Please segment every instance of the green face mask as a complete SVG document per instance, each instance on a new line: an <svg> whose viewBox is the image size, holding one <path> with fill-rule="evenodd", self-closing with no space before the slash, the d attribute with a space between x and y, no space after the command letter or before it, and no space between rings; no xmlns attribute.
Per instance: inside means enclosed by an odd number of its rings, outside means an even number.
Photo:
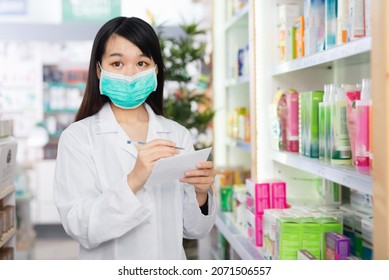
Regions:
<svg viewBox="0 0 389 280"><path fill-rule="evenodd" d="M99 85L101 94L108 96L115 106L125 109L133 109L144 103L147 98L157 87L157 79L155 71L155 67L149 69L138 73L132 76L128 76L104 71L99 64L101 71L100 83Z"/></svg>

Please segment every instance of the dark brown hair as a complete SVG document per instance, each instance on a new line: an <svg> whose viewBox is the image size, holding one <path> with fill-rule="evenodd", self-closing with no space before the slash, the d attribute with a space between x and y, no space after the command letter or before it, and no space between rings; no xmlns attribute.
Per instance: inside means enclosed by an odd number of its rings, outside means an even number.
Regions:
<svg viewBox="0 0 389 280"><path fill-rule="evenodd" d="M158 82L157 88L146 100L156 114L163 115L163 89L165 77L165 67L163 62L159 40L154 30L147 22L135 17L117 17L109 21L102 26L95 37L92 49L86 86L84 97L75 118L75 122L95 114L102 108L105 103L111 101L108 97L100 94L99 85L99 81L96 69L97 63L100 62L105 50L108 39L114 34L125 38L137 46L141 51L155 62L158 68L157 80Z"/></svg>

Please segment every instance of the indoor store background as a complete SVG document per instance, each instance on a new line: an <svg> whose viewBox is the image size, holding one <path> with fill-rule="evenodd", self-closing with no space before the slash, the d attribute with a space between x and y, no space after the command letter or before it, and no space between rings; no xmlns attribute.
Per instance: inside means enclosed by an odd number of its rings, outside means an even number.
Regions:
<svg viewBox="0 0 389 280"><path fill-rule="evenodd" d="M98 29L109 19L120 15L141 17L152 25L164 41L164 58L168 71L182 70L190 79L168 78L165 87L165 114L189 128L197 149L213 146L212 157L218 173L213 187L219 207L215 225L208 237L200 240L182 240L188 259L389 259L389 223L388 216L389 190L387 139L388 132L388 74L387 45L389 34L389 2L382 0L281 0L270 1L248 0L168 0L164 1L94 0L0 0L0 259L78 259L79 244L64 233L53 199L53 177L59 135L73 121L84 92L92 41ZM182 46L189 46L192 58L175 64L173 48L180 55L187 50ZM346 249L340 252L335 245L346 244ZM188 113L196 118L178 118Z"/></svg>

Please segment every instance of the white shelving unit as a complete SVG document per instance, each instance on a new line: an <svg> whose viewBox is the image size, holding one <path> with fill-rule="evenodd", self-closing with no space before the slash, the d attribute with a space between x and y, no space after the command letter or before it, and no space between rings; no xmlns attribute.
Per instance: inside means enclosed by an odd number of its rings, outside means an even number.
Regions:
<svg viewBox="0 0 389 280"><path fill-rule="evenodd" d="M346 44L335 47L331 49L327 50L308 56L298 59L286 62L282 64L275 66L272 71L272 76L287 74L293 71L301 70L313 67L325 67L332 66L334 62L344 61L348 65L355 64L366 63L370 61L369 53L371 49L372 43L371 45L372 38L369 36L350 42Z"/></svg>
<svg viewBox="0 0 389 280"><path fill-rule="evenodd" d="M264 259L261 252L260 248L256 247L248 240L247 235L238 228L232 220L229 213L222 212L220 211L216 220L216 226L223 235L227 240L237 255L242 259L249 260L253 260Z"/></svg>
<svg viewBox="0 0 389 280"><path fill-rule="evenodd" d="M231 8L227 2L231 3L234 1L213 1L213 46L214 50L213 55L214 70L213 75L214 109L216 110L214 132L214 162L216 167L223 167L227 166L232 167L237 166L251 169L253 159L252 146L254 133L251 129L251 141L246 141L239 139L233 139L227 135L227 123L229 112L238 107L246 107L250 112L250 127L256 126L253 124L255 111L254 103L252 99L253 95L253 89L252 85L253 75L252 71L254 67L252 56L254 52L252 47L254 42L251 33L250 25L252 9L252 0L248 1L245 5L231 16L230 13ZM236 228L226 213L219 212L216 222L216 229L227 239L231 246L231 258L246 259L262 259L256 248L251 245L245 234ZM238 53L238 49L243 48L248 45L248 56L246 67L250 69L241 75L237 75ZM209 254L203 256L203 258L214 258L218 255L215 250L210 250ZM205 244L210 240L200 241L200 248L205 248L209 250Z"/></svg>
<svg viewBox="0 0 389 280"><path fill-rule="evenodd" d="M16 160L16 156L17 144L14 138L9 136L11 131L5 131L4 137L0 138L0 156L1 160L0 179L0 209L10 206L15 207L15 188L13 184L14 175L15 175ZM11 227L6 229L4 232L2 227L0 234L0 249L4 247L8 247L13 248L13 254L15 253L16 237L16 218L12 223ZM1 130L3 130L4 123L0 122ZM17 214L15 212L11 215ZM14 207L13 211L15 211Z"/></svg>
<svg viewBox="0 0 389 280"><path fill-rule="evenodd" d="M215 118L215 123L223 124L214 127L214 158L216 166L243 166L250 169L251 164L250 143L240 140L227 138L227 126L226 122L229 112L238 107L247 107L252 114L254 111L250 101L250 91L252 90L250 82L251 78L249 74L239 76L236 69L238 48L241 48L247 45L251 48L251 44L249 32L249 17L251 1L243 7L231 17L227 17L228 12L227 1L214 1L214 16L213 33L214 39L213 43L215 51L213 56L216 71L213 72L214 101L216 113Z"/></svg>
<svg viewBox="0 0 389 280"><path fill-rule="evenodd" d="M271 154L271 159L284 165L292 167L321 177L358 191L372 195L372 180L370 174L362 174L357 172L354 167L348 166L335 166L323 161L317 159L309 158L300 155L296 153L284 152L285 151L280 152L274 151Z"/></svg>
<svg viewBox="0 0 389 280"><path fill-rule="evenodd" d="M384 105L388 98L381 97L381 93L386 90L384 75L388 64L380 61L386 45L378 38L366 37L302 58L280 64L278 60L278 21L278 5L291 2L286 0L274 1L250 1L249 14L253 15L250 36L255 42L254 46L250 45L253 52L252 57L254 61L254 77L250 76L249 81L236 81L227 79L224 84L216 84L215 90L216 94L215 103L219 101L226 104L226 97L221 94L226 92L225 88L237 88L246 82L254 92L251 96L250 105L255 108L254 133L250 145L243 145L243 150L252 152L253 158L251 167L256 179L273 177L286 178L296 176L318 176L338 183L351 189L375 196L380 193L380 198L375 198L374 216L384 220L379 233L373 233L376 237L374 244L380 243L385 244L385 248L374 248L375 252L379 251L378 256L388 256L388 249L386 237L388 220L385 215L387 207L387 177L383 163L388 162L388 157L387 153L375 155L375 169L372 175L357 172L353 167L337 166L315 159L304 157L296 153L272 151L270 147L270 136L268 106L272 103L274 95L278 89L294 88L299 92L311 90L323 90L325 84L334 83L344 83L349 84L360 83L363 78L373 78L373 105L376 98L382 99L385 103L374 105L373 120L373 130L376 134L377 128L383 125L377 123L378 118L377 111L381 111L383 117L387 116ZM237 231L232 222L224 213L219 213L216 226L224 235L241 258L253 259L254 257L244 249L245 237ZM373 21L373 30L385 31L387 27L381 27L385 12L389 6L385 1L377 1L373 7L373 14L380 15L380 20ZM214 143L216 147L220 143L242 149L242 143L228 139ZM221 58L226 57L225 48L215 45L215 56ZM373 135L373 141L374 147L380 146L384 150L387 142L379 140L377 136ZM224 30L229 30L234 22L240 22L237 18L228 22ZM227 154L220 153L219 159L228 164ZM226 120L216 118L215 123L221 127L225 124ZM218 5L218 10L215 15L215 23L223 12ZM215 37L215 41L226 42L217 38L227 35L222 32ZM225 73L215 73L215 77L219 75L217 81L225 77ZM223 64L218 63L216 67L219 71ZM375 230L379 223L375 220L374 224ZM303 0L297 0L301 5L302 12ZM226 134L220 134L222 138Z"/></svg>

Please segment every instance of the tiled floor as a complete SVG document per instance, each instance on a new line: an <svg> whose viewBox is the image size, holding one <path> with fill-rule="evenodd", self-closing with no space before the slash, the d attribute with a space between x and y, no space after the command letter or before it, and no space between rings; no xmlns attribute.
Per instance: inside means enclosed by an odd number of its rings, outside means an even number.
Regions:
<svg viewBox="0 0 389 280"><path fill-rule="evenodd" d="M79 251L79 247L78 243L67 236L63 229L61 225L46 225L42 226L35 226L36 237L30 250L26 251L17 251L15 257L18 259L49 260L67 260L78 259Z"/></svg>
<svg viewBox="0 0 389 280"><path fill-rule="evenodd" d="M15 256L19 259L48 260L67 260L78 259L79 253L79 247L78 243L67 236L61 225L47 225L43 226L35 226L36 236L32 247L29 252L17 252ZM188 260L189 259L197 259L197 241L193 240L184 240L184 245Z"/></svg>

